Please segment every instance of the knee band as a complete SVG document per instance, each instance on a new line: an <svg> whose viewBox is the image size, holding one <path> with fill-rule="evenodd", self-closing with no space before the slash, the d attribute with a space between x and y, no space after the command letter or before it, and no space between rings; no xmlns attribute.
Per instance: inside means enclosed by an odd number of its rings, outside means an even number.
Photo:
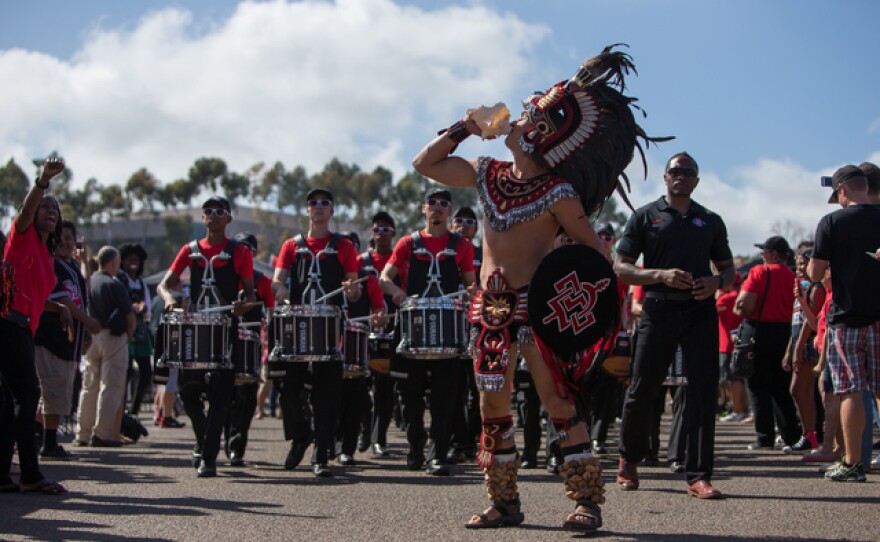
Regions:
<svg viewBox="0 0 880 542"><path fill-rule="evenodd" d="M477 457L477 463L482 468L488 468L494 461L496 452L502 444L503 440L507 439L513 436L515 430L511 416L483 419L482 423L483 427L483 431L481 435L480 444L481 449Z"/></svg>

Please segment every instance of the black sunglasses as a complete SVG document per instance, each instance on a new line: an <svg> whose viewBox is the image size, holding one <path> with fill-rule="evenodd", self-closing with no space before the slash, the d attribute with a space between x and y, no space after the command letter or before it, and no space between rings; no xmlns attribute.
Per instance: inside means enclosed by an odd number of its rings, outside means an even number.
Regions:
<svg viewBox="0 0 880 542"><path fill-rule="evenodd" d="M202 213L206 216L213 216L222 217L226 216L231 213L225 209L221 208L204 208Z"/></svg>
<svg viewBox="0 0 880 542"><path fill-rule="evenodd" d="M376 226L372 228L372 232L376 234L392 234L396 231L393 227L387 226Z"/></svg>
<svg viewBox="0 0 880 542"><path fill-rule="evenodd" d="M432 206L439 206L443 208L448 208L452 206L451 202L447 200L443 199L438 199L430 198L426 200L427 205Z"/></svg>
<svg viewBox="0 0 880 542"><path fill-rule="evenodd" d="M308 206L313 207L320 206L324 207L328 207L332 205L332 201L325 199L321 199L323 200L308 200Z"/></svg>
<svg viewBox="0 0 880 542"><path fill-rule="evenodd" d="M453 220L453 223L457 224L468 225L475 225L477 224L477 220L473 218L466 218L458 217Z"/></svg>
<svg viewBox="0 0 880 542"><path fill-rule="evenodd" d="M693 168L684 168L674 167L667 170L667 174L673 177L678 176L683 176L687 178L692 178L697 176L697 171Z"/></svg>

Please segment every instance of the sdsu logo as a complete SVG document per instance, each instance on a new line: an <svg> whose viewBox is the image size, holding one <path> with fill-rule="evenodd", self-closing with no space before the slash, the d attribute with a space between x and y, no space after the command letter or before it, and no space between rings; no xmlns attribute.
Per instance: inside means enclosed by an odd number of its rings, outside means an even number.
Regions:
<svg viewBox="0 0 880 542"><path fill-rule="evenodd" d="M606 289L610 283L610 279L604 278L595 283L585 282L579 282L576 271L572 271L567 275L553 284L556 295L547 302L552 312L543 318L542 323L549 326L554 320L560 333L570 328L574 334L578 334L585 329L593 325L596 321L593 311L598 298L598 294Z"/></svg>

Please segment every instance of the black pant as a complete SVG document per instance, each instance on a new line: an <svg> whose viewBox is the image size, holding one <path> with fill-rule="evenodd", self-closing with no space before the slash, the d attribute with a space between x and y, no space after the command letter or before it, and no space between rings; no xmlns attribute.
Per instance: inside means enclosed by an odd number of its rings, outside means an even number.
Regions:
<svg viewBox="0 0 880 542"><path fill-rule="evenodd" d="M227 456L233 453L239 458L243 458L245 453L248 440L249 431L256 407L259 382L234 385L233 399L231 407L228 412L224 429Z"/></svg>
<svg viewBox="0 0 880 542"><path fill-rule="evenodd" d="M337 452L351 456L355 454L359 434L362 422L362 416L365 405L365 399L367 384L365 377L354 377L356 378L343 379L340 400L340 410L337 437L338 444L336 448Z"/></svg>
<svg viewBox="0 0 880 542"><path fill-rule="evenodd" d="M203 460L210 462L215 461L220 449L220 441L226 419L227 412L233 396L235 372L229 369L207 371L199 370L180 370L179 375L179 394L183 403L185 412L190 419L196 440L196 449L200 450ZM205 398L209 404L207 415L205 413Z"/></svg>
<svg viewBox="0 0 880 542"><path fill-rule="evenodd" d="M672 420L666 454L669 461L683 462L686 456L686 438L684 422L684 413L686 408L687 394L687 386L679 386L674 389L672 412Z"/></svg>
<svg viewBox="0 0 880 542"><path fill-rule="evenodd" d="M0 437L0 485L11 482L9 475L15 446L17 443L22 484L33 484L41 481L44 477L40 471L35 438L35 417L40 395L39 383L35 368L33 338L29 329L23 328L0 317L0 342L4 351L0 358Z"/></svg>
<svg viewBox="0 0 880 542"><path fill-rule="evenodd" d="M717 362L718 336L717 313L713 301L672 301L649 298L645 300L639 327L639 337L633 362L632 382L626 395L621 433L620 454L627 461L637 463L649 453L648 436L650 432L652 403L659 391L675 356L677 346L681 346L685 370L688 380L683 422L686 445L685 467L688 484L700 480L711 481L714 459L715 413L720 369Z"/></svg>
<svg viewBox="0 0 880 542"><path fill-rule="evenodd" d="M521 414L523 421L523 459L536 460L541 441L541 431L542 405L536 388L529 372L517 370L515 374L517 389L523 392L523 401L521 405ZM555 428L550 420L546 422L545 446L546 460L550 458L555 452L550 448L557 439ZM554 447L559 449L558 445Z"/></svg>
<svg viewBox="0 0 880 542"><path fill-rule="evenodd" d="M460 373L456 378L460 380L456 387L457 395L453 400L451 447L459 450L474 451L482 428L479 402L479 398L472 361L466 359L460 361Z"/></svg>
<svg viewBox="0 0 880 542"><path fill-rule="evenodd" d="M801 435L801 430L794 402L790 392L791 373L784 371L781 365L789 339L791 326L787 323L760 322L757 327L755 342L755 374L746 380L755 421L756 442L763 446L773 446L775 441L774 419L779 428L781 436L787 445L792 445L798 441Z"/></svg>
<svg viewBox="0 0 880 542"><path fill-rule="evenodd" d="M394 380L388 375L382 375L377 373L373 373L372 380L372 394L373 404L371 438L372 444L379 444L384 447L387 445L387 431L390 424L395 399Z"/></svg>
<svg viewBox="0 0 880 542"><path fill-rule="evenodd" d="M616 412L616 406L622 387L617 378L602 370L596 370L591 382L585 388L588 396L584 398L584 404L589 405L589 419L585 421L589 424L591 438L604 444L607 439L608 430L613 422Z"/></svg>
<svg viewBox="0 0 880 542"><path fill-rule="evenodd" d="M427 459L438 459L441 463L446 461L451 435L451 423L452 411L456 406L453 400L458 382L456 375L460 373L457 368L458 359L441 359L439 360L405 360L403 364L406 369L407 378L401 382L403 405L403 417L407 425L407 439L410 447L409 458L418 459L425 457L423 448L427 438L424 427L425 393L428 376L430 370L430 406L431 418L430 435L434 443L429 451Z"/></svg>
<svg viewBox="0 0 880 542"><path fill-rule="evenodd" d="M335 448L335 437L339 415L343 370L341 361L307 363L291 363L283 380L281 401L285 439L298 443L304 443L310 440L312 433L308 416L300 399L302 391L307 381L311 382L310 400L313 412L315 445L312 456L312 463L326 463Z"/></svg>
<svg viewBox="0 0 880 542"><path fill-rule="evenodd" d="M139 357L130 359L129 368L128 372L131 392L131 405L129 411L132 415L138 415L143 397L147 390L152 384L152 370L150 357ZM136 374L133 368L133 363L137 364L137 369Z"/></svg>

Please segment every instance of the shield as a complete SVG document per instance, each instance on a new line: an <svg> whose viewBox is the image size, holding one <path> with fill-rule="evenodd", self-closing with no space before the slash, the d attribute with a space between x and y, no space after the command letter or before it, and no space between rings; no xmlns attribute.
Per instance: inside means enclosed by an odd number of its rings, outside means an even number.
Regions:
<svg viewBox="0 0 880 542"><path fill-rule="evenodd" d="M596 250L583 245L567 245L550 252L540 263L534 274L529 287L528 312L531 325L535 334L559 355L565 357L589 348L606 336L617 320L618 302L617 280L610 263Z"/></svg>

